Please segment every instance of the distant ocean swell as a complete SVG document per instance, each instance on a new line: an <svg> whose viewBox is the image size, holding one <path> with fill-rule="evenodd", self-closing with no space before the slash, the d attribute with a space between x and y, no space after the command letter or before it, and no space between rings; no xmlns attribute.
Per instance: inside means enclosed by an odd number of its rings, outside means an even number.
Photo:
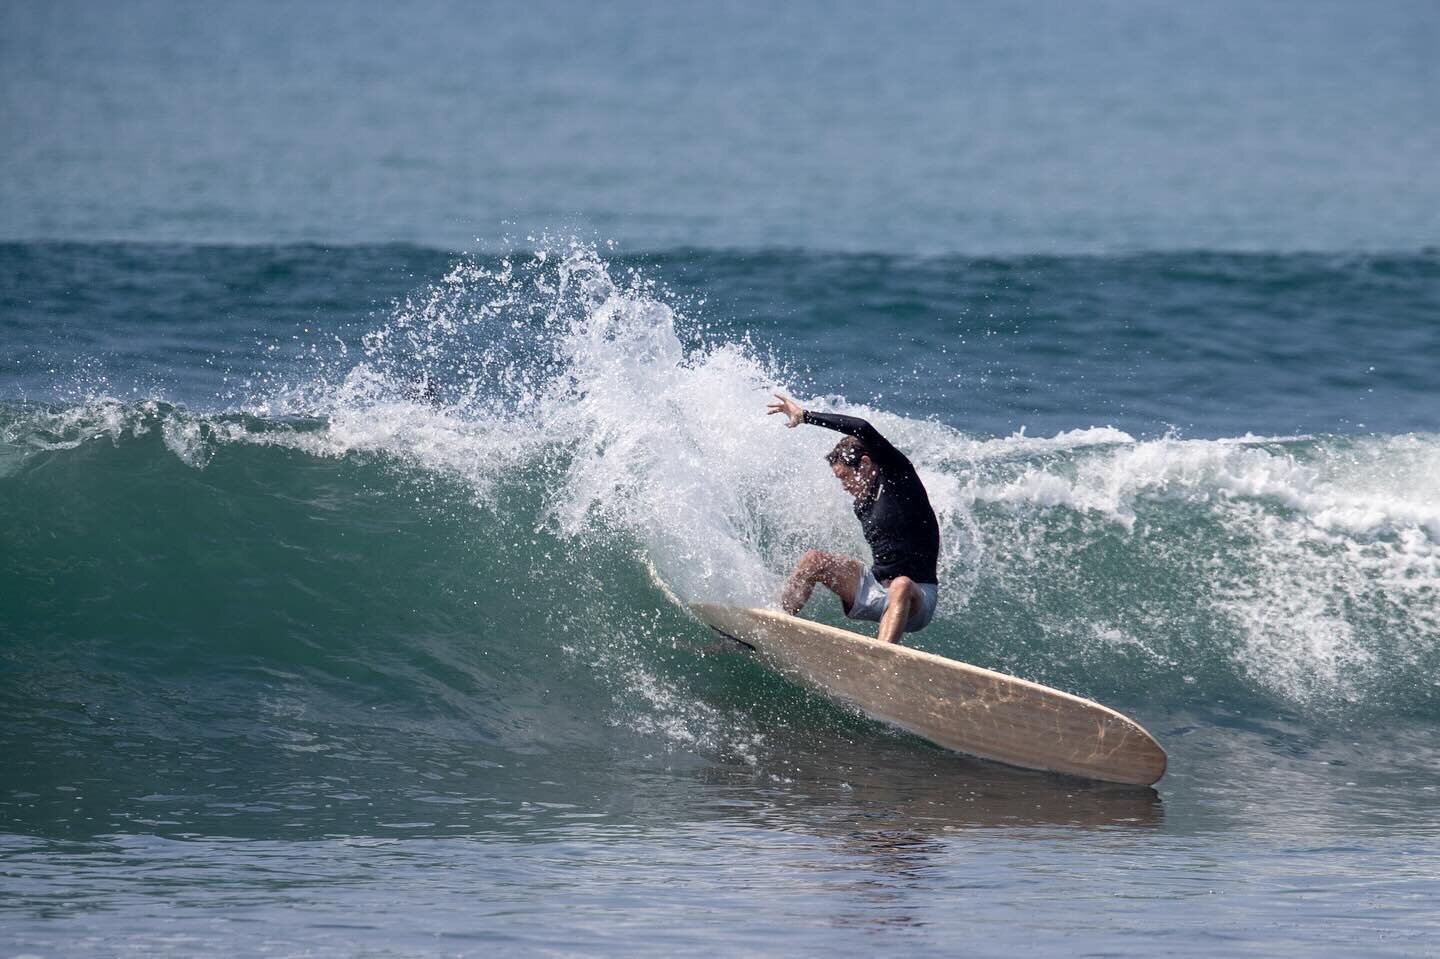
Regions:
<svg viewBox="0 0 1440 959"><path fill-rule="evenodd" d="M1429 405L1433 357L1440 355L1440 260L1432 250L1370 255L1169 253L1103 256L915 257L792 251L678 250L589 258L590 268L574 263L569 242L540 239L534 252L470 258L410 246L224 246L46 243L0 243L0 397L72 404L105 395L132 400L161 399L208 412L279 409L277 398L317 384L334 388L361 361L375 369L380 349L386 375L428 373L446 406L519 408L525 390L517 375L548 383L551 361L585 363L599 356L554 357L584 300L585 272L619 287L649 286L630 300L672 310L672 329L685 352L739 345L793 387L1002 436L1021 430L1043 434L1109 424L1146 439L1174 429L1192 437L1434 431Z"/></svg>

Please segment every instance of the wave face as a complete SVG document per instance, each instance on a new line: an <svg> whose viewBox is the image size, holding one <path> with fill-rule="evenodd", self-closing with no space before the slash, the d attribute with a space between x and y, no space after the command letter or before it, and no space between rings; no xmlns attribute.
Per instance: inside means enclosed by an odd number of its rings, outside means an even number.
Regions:
<svg viewBox="0 0 1440 959"><path fill-rule="evenodd" d="M157 768L171 771L177 795L233 780L304 781L307 810L364 764L367 783L389 776L408 805L382 804L375 821L413 818L413 802L444 806L449 777L474 774L491 788L559 766L597 778L612 775L594 756L651 754L752 763L779 729L856 724L747 663L693 654L708 637L682 610L687 599L765 604L804 548L866 555L856 522L821 457L835 437L818 429L787 430L762 412L772 390L795 390L804 404L866 416L913 458L933 497L944 537L941 613L916 644L1098 698L1154 724L1196 715L1283 715L1307 728L1440 719L1435 600L1440 578L1440 437L1429 434L1138 438L1114 426L988 437L805 388L804 376L754 343L686 317L683 297L581 246L537 254L457 263L349 346L309 354L306 376L273 377L246 400L218 410L108 396L6 404L0 414L0 572L7 757L35 784L89 766L156 799ZM838 622L834 601L820 601L819 616ZM148 822L137 799L124 815Z"/></svg>

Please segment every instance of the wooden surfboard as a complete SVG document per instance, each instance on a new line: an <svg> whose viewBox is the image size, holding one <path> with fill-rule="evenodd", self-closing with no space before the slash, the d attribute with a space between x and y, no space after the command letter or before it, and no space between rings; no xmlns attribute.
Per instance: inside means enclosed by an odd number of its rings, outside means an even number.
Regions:
<svg viewBox="0 0 1440 959"><path fill-rule="evenodd" d="M1166 772L1167 754L1145 729L1120 713L1092 701L1022 679L900 645L883 643L859 634L766 609L695 603L689 607L699 619L723 634L751 646L775 669L865 713L951 750L1020 767L1120 783L1150 785Z"/></svg>

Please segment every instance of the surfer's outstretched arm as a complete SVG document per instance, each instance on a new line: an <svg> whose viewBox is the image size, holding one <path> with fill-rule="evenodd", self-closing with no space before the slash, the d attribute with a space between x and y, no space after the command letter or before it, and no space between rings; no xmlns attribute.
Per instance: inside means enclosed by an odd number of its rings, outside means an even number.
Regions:
<svg viewBox="0 0 1440 959"><path fill-rule="evenodd" d="M787 426L793 428L802 424L815 425L856 437L874 462L881 467L908 462L905 456L866 420L858 417L829 413L817 413L805 410L792 400L777 393L775 398L780 402L769 404L769 414L780 413L787 417Z"/></svg>

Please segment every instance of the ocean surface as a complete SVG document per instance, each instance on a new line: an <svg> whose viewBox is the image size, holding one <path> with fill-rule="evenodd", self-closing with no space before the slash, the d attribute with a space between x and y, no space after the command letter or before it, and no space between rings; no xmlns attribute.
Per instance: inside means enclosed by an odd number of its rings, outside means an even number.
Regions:
<svg viewBox="0 0 1440 959"><path fill-rule="evenodd" d="M151 2L0 7L0 870L0 954L8 956L975 955L1426 956L1440 936L1440 442L1433 383L1440 364L1440 16L1433 4L761 5L200 5ZM772 391L869 419L913 458L943 527L940 612L912 645L1096 698L1140 721L1170 752L1169 773L1152 789L1111 786L969 760L868 720L726 650L683 607L691 599L766 604L805 548L867 556L853 514L822 458L835 435L764 415ZM818 593L809 615L841 624L837 602Z"/></svg>

